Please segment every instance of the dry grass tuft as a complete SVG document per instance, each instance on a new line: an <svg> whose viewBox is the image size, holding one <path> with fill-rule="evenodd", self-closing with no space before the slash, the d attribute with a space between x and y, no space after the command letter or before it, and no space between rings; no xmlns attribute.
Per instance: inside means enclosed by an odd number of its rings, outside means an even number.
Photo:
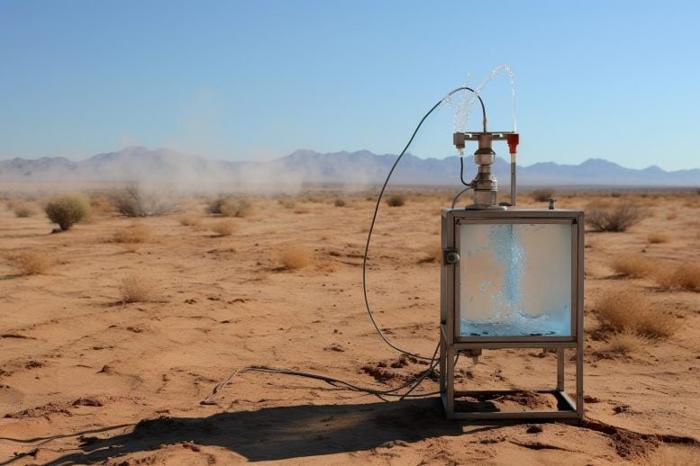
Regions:
<svg viewBox="0 0 700 466"><path fill-rule="evenodd" d="M31 204L27 203L21 203L13 206L12 208L14 215L18 218L25 218L33 216L35 214L35 210Z"/></svg>
<svg viewBox="0 0 700 466"><path fill-rule="evenodd" d="M649 243L653 244L657 244L666 243L670 241L670 237L668 234L664 233L653 233L649 235L648 235L647 239Z"/></svg>
<svg viewBox="0 0 700 466"><path fill-rule="evenodd" d="M648 258L638 255L626 255L617 257L612 261L612 268L617 274L633 278L644 278L652 275L659 266Z"/></svg>
<svg viewBox="0 0 700 466"><path fill-rule="evenodd" d="M405 196L399 194L395 194L388 197L386 200L387 205L391 207L399 207L405 205L406 200Z"/></svg>
<svg viewBox="0 0 700 466"><path fill-rule="evenodd" d="M337 207L344 207L346 206L346 202L344 199L340 198L336 198L334 202L334 206Z"/></svg>
<svg viewBox="0 0 700 466"><path fill-rule="evenodd" d="M228 217L249 217L253 212L253 206L251 202L244 198L234 198L231 197L227 198L220 198L213 201L208 207L208 212L212 214L217 214Z"/></svg>
<svg viewBox="0 0 700 466"><path fill-rule="evenodd" d="M278 200L279 205L280 205L286 209L292 209L296 206L296 202L292 199L288 198L283 198Z"/></svg>
<svg viewBox="0 0 700 466"><path fill-rule="evenodd" d="M152 236L151 230L146 226L140 223L136 223L121 229L114 232L112 240L113 242L130 244L143 243L149 240Z"/></svg>
<svg viewBox="0 0 700 466"><path fill-rule="evenodd" d="M18 274L23 276L45 274L54 263L45 255L47 254L33 251L25 251L15 254L9 255L7 258L8 262L17 270Z"/></svg>
<svg viewBox="0 0 700 466"><path fill-rule="evenodd" d="M595 231L606 232L623 232L640 221L644 213L644 209L638 205L626 203L611 204L606 202L597 201L590 204L585 208L586 219L586 223L592 227Z"/></svg>
<svg viewBox="0 0 700 466"><path fill-rule="evenodd" d="M181 226L199 226L201 223L201 218L197 216L194 214L186 214L181 216L180 216L178 220Z"/></svg>
<svg viewBox="0 0 700 466"><path fill-rule="evenodd" d="M147 277L138 275L131 275L122 279L120 286L121 299L123 303L150 302L157 300L157 288L154 282Z"/></svg>
<svg viewBox="0 0 700 466"><path fill-rule="evenodd" d="M640 292L626 291L611 291L603 295L596 303L596 308L603 327L616 332L627 333L633 333L639 336L655 339L666 338L673 334L677 326L673 316L657 309L651 305L646 297Z"/></svg>
<svg viewBox="0 0 700 466"><path fill-rule="evenodd" d="M293 245L285 248L281 253L279 258L283 268L289 270L295 270L304 268L313 264L313 251L303 246Z"/></svg>
<svg viewBox="0 0 700 466"><path fill-rule="evenodd" d="M608 344L605 348L606 352L622 354L625 355L630 353L644 345L645 341L644 338L634 333L625 331L613 334L608 340Z"/></svg>
<svg viewBox="0 0 700 466"><path fill-rule="evenodd" d="M218 236L229 236L236 230L237 226L233 221L229 220L222 220L210 226L210 230L214 232Z"/></svg>
<svg viewBox="0 0 700 466"><path fill-rule="evenodd" d="M696 264L682 264L675 266L667 266L658 271L653 277L658 286L664 289L680 289L692 291L700 291L700 265Z"/></svg>

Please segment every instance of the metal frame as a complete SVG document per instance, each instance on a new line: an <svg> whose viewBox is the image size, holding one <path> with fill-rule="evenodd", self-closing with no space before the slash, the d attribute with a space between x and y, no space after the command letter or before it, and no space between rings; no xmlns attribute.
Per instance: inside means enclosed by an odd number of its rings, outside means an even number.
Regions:
<svg viewBox="0 0 700 466"><path fill-rule="evenodd" d="M440 380L440 391L447 417L453 419L485 420L550 419L581 419L584 411L583 400L583 278L584 224L582 211L568 210L543 210L527 209L487 210L444 209L442 213L442 230L441 245L444 251L450 252L459 251L458 228L461 223L572 223L572 248L571 321L572 329L571 336L482 337L478 336L460 336L457 327L459 321L459 261L446 261L444 253L441 270ZM461 395L495 393L482 391L456 392L454 385L454 366L456 357L461 352L479 355L483 349L501 349L506 348L549 348L557 350L557 374L556 389L539 391L555 395L560 402L558 411L502 412L476 412L458 411L455 407L455 398ZM575 401L566 394L564 384L564 351L567 347L576 349L576 389Z"/></svg>

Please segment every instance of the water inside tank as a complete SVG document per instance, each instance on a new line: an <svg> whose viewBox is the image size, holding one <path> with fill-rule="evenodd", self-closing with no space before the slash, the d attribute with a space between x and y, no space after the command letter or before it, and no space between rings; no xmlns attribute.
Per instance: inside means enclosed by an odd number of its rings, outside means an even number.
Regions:
<svg viewBox="0 0 700 466"><path fill-rule="evenodd" d="M571 223L521 223L516 224L461 224L460 229L460 335L465 336L571 336Z"/></svg>

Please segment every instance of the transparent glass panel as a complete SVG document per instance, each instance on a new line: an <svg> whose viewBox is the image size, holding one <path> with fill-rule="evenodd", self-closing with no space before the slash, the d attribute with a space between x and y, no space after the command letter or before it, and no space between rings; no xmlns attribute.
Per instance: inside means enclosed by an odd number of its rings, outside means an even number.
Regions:
<svg viewBox="0 0 700 466"><path fill-rule="evenodd" d="M522 224L461 224L459 229L460 253L460 283L459 296L461 336L503 337L508 336L571 336L571 223Z"/></svg>

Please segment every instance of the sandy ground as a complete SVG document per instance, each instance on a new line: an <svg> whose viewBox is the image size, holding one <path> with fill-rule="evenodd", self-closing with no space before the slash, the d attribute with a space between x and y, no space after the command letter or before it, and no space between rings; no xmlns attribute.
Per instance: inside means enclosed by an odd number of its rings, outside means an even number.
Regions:
<svg viewBox="0 0 700 466"><path fill-rule="evenodd" d="M6 260L0 263L0 464L236 464L250 461L292 464L559 464L582 465L631 464L700 464L700 293L688 291L660 291L650 280L617 278L610 267L611 258L628 252L675 263L700 261L700 196L693 194L634 197L650 214L626 233L588 233L586 240L586 345L585 366L586 422L579 426L557 423L490 426L446 421L436 397L386 403L374 397L340 389L319 381L274 374L241 373L208 404L201 404L216 385L239 367L265 365L325 374L366 386L382 388L403 384L426 366L403 359L376 336L365 314L360 287L361 256L372 204L364 195L345 196L346 207L335 207L332 195L322 194L283 205L277 200L256 198L253 216L233 219L238 228L230 237L215 237L206 226L217 222L192 201L190 208L201 218L201 226L181 226L178 214L141 219L154 236L144 244L126 245L111 241L114 232L133 224L132 219L101 213L67 233L49 234L53 226L41 215L19 219L0 205L0 252L39 251L55 262L45 274L20 277ZM410 195L405 207L382 207L371 254L370 298L389 337L402 346L429 356L437 340L439 313L439 264L426 260L439 242L439 210L448 203L446 194ZM667 340L643 341L626 356L605 352L607 342L593 308L597 296L609 289L636 289L679 321L677 331ZM554 386L555 355L534 350L487 351L477 364L463 357L458 366L459 382L470 388ZM120 282L131 275L154 287L149 302L122 303ZM302 245L313 251L312 265L298 270L285 270L280 263L281 251ZM559 207L582 207L589 199L574 196L560 199ZM648 244L647 235L660 229L671 237L665 244ZM428 378L415 393L432 393L438 384Z"/></svg>

